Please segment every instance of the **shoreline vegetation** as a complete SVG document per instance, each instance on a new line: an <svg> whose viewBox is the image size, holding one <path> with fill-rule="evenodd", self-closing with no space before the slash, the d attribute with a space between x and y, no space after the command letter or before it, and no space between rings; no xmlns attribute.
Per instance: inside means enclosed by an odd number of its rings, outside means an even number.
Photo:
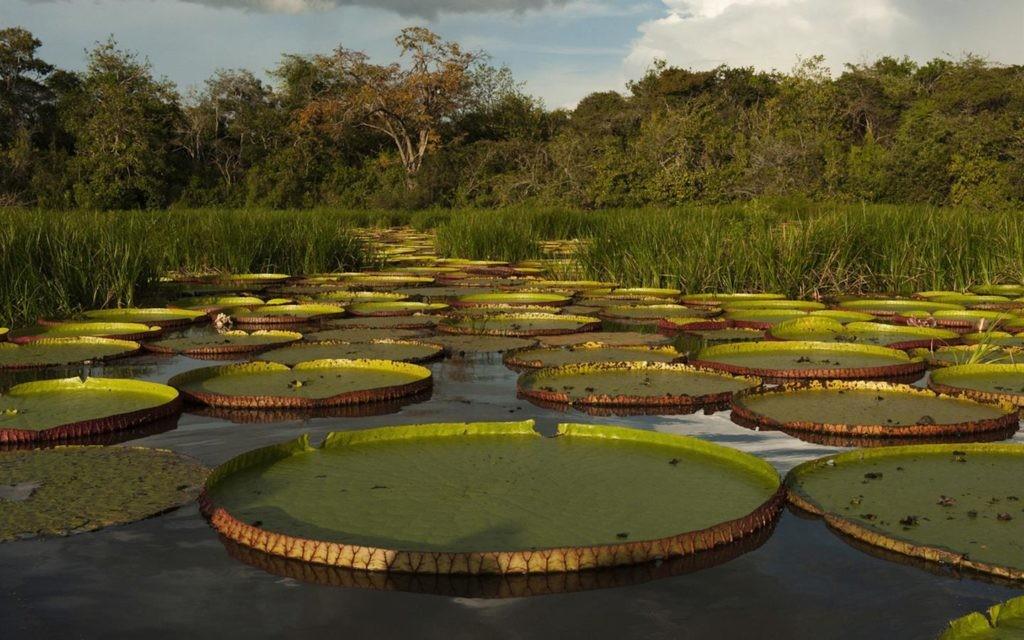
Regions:
<svg viewBox="0 0 1024 640"><path fill-rule="evenodd" d="M26 325L44 316L69 316L82 309L137 304L166 273L267 272L311 274L382 267L379 255L359 229L407 226L435 233L439 256L518 261L547 257L544 241L579 239L576 256L581 272L565 275L647 286L669 286L689 292L771 291L804 298L877 293L904 295L927 289L962 289L978 283L1024 282L1024 211L1002 210L970 214L960 210L915 206L817 204L789 199L729 205L587 211L538 206L487 210L423 210L419 211L206 209L157 211L63 212L21 209L0 210L0 326Z"/></svg>

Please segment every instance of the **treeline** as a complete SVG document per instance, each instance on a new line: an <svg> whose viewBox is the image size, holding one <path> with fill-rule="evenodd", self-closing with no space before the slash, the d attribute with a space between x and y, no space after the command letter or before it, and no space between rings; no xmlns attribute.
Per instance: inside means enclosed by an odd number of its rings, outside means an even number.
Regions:
<svg viewBox="0 0 1024 640"><path fill-rule="evenodd" d="M807 60L788 75L725 67L693 72L659 63L621 92L594 92L571 110L547 109L480 53L467 51L422 28L405 29L395 40L400 54L396 63L375 64L361 53L343 48L317 56L284 55L266 83L248 70L220 70L200 88L185 93L155 74L148 61L108 40L90 50L84 72L58 70L38 57L39 40L23 28L0 29L0 205L58 208L120 209L212 206L396 208L495 207L522 204L595 208L734 202L764 197L795 196L839 202L913 203L980 208L1019 207L1024 199L1024 67L995 65L974 57L921 64L887 57L870 64L851 65L833 79L819 57Z"/></svg>

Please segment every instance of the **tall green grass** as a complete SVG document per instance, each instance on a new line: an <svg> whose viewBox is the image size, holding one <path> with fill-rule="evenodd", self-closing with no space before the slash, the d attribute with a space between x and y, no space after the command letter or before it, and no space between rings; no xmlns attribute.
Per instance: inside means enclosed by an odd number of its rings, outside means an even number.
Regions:
<svg viewBox="0 0 1024 640"><path fill-rule="evenodd" d="M1024 278L1024 211L979 212L911 206L820 205L779 200L725 206L600 211L594 212L516 209L496 211L452 212L449 221L437 227L437 248L442 255L486 259L520 260L542 256L541 240L578 237L588 240L578 258L585 276L633 285L671 286L690 291L775 291L797 296L872 293L906 294L923 289L962 289L977 282L1020 281Z"/></svg>
<svg viewBox="0 0 1024 640"><path fill-rule="evenodd" d="M0 209L0 326L26 324L41 316L67 315L83 308L132 304L156 278L170 271L201 273L212 271L310 273L364 268L374 261L374 252L351 231L352 221L343 214L321 211L198 210L153 212L58 212Z"/></svg>

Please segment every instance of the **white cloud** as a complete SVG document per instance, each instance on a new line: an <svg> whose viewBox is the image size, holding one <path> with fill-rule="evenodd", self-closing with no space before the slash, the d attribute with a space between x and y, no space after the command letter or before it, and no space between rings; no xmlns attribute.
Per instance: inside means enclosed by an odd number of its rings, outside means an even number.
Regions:
<svg viewBox="0 0 1024 640"><path fill-rule="evenodd" d="M799 59L823 53L833 70L841 70L843 64L871 61L882 55L909 56L916 60L975 53L1003 63L1024 63L1024 3L1017 0L663 0L665 16L642 24L625 63L630 75L636 76L657 57L679 66L701 69L723 64L789 71Z"/></svg>
<svg viewBox="0 0 1024 640"><path fill-rule="evenodd" d="M185 0L214 7L228 7L275 13L299 13L307 11L318 11L345 6L359 6L389 10L402 15L426 17L433 17L440 13L461 13L523 11L533 9L541 9L551 5L565 4L569 0Z"/></svg>

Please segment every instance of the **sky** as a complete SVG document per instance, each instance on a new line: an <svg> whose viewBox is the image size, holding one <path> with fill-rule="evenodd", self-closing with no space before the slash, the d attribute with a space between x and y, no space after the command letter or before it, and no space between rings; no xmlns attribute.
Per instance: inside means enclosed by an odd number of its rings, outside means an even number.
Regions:
<svg viewBox="0 0 1024 640"><path fill-rule="evenodd" d="M0 0L0 27L24 26L43 41L40 57L63 68L81 69L85 50L113 34L121 46L149 58L157 73L175 81L183 90L199 85L218 68L247 68L261 75L275 66L282 53L326 53L339 45L365 51L376 61L391 61L396 54L392 38L405 26L423 25L472 49L488 51L494 63L508 65L527 92L542 98L548 107L570 107L591 91L624 90L627 80L638 77L658 58L686 68L705 69L723 64L789 71L803 58L822 53L835 74L846 64L870 61L882 55L905 55L920 61L938 57L958 58L969 52L1006 64L1024 64L1024 0L329 0Z"/></svg>

